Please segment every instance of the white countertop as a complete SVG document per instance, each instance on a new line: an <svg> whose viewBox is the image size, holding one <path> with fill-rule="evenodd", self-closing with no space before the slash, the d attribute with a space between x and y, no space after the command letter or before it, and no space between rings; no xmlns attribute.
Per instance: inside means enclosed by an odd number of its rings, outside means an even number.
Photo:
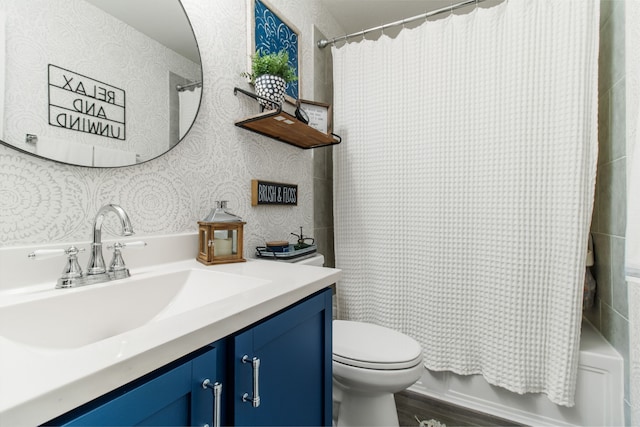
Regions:
<svg viewBox="0 0 640 427"><path fill-rule="evenodd" d="M222 303L216 302L179 315L178 322L175 318L149 323L127 332L82 347L61 349L40 348L14 342L0 336L0 426L27 426L45 422L169 363L185 355L254 323L336 282L340 275L340 270L262 260L249 260L245 263L224 264L208 267L194 260L176 262L130 270L132 276L189 269L204 269L266 280L266 284L236 295Z"/></svg>

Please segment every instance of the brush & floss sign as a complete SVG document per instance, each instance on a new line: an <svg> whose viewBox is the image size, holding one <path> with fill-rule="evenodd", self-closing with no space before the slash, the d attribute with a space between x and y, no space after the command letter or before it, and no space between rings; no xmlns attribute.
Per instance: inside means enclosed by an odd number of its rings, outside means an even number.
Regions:
<svg viewBox="0 0 640 427"><path fill-rule="evenodd" d="M252 206L263 205L297 205L298 199L298 185L257 180L251 180L252 194Z"/></svg>

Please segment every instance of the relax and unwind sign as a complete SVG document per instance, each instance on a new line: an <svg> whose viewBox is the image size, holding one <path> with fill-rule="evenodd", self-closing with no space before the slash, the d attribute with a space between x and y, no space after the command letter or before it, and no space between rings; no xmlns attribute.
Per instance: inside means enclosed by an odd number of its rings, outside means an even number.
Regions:
<svg viewBox="0 0 640 427"><path fill-rule="evenodd" d="M121 140L126 140L125 125L125 92L121 89L65 69L49 64L49 124L55 126L73 130Z"/></svg>

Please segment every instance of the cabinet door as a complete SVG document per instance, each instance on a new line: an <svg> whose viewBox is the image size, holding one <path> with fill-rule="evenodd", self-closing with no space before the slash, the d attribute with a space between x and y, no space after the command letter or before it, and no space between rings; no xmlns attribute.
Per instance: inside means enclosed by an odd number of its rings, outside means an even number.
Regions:
<svg viewBox="0 0 640 427"><path fill-rule="evenodd" d="M81 426L196 426L213 425L214 403L214 391L202 387L203 380L209 379L212 384L216 382L219 369L218 350L214 347L208 347L203 353L172 368L156 372L107 395L47 424L48 425Z"/></svg>
<svg viewBox="0 0 640 427"><path fill-rule="evenodd" d="M237 335L234 339L234 394L233 408L235 425L294 425L298 426L309 425L331 425L331 341L331 290L327 289ZM259 367L255 368L254 358L259 361ZM254 388L259 394L259 403L254 393ZM248 400L242 400L245 393Z"/></svg>

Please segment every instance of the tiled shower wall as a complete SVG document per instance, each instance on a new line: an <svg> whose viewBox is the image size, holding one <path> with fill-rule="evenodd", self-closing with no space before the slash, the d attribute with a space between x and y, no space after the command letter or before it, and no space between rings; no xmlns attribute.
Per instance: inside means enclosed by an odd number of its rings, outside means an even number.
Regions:
<svg viewBox="0 0 640 427"><path fill-rule="evenodd" d="M593 308L585 312L586 316L625 359L625 413L628 424L630 407L629 388L629 318L627 288L624 272L624 257L626 218L626 78L625 53L625 0L601 0L599 76L599 152L595 199L591 231L594 242L595 264L592 271L597 282L596 300Z"/></svg>
<svg viewBox="0 0 640 427"><path fill-rule="evenodd" d="M634 166L631 160L639 146L638 139L640 128L640 124L638 120L640 105L640 57L637 53L637 48L640 43L640 2L634 0L625 2L625 47L626 54L625 58L626 78L626 112L627 116L626 125L626 151L630 160L627 166L627 181ZM631 411L630 425L640 425L640 283L628 283L629 327L630 395Z"/></svg>
<svg viewBox="0 0 640 427"><path fill-rule="evenodd" d="M318 251L325 255L325 266L335 267L333 217L333 173L332 146L323 148L314 149L313 156L314 221L314 234L318 247ZM333 101L332 59L330 46L324 49L315 48L319 39L327 39L327 37L314 27L314 93L317 101L332 105Z"/></svg>

